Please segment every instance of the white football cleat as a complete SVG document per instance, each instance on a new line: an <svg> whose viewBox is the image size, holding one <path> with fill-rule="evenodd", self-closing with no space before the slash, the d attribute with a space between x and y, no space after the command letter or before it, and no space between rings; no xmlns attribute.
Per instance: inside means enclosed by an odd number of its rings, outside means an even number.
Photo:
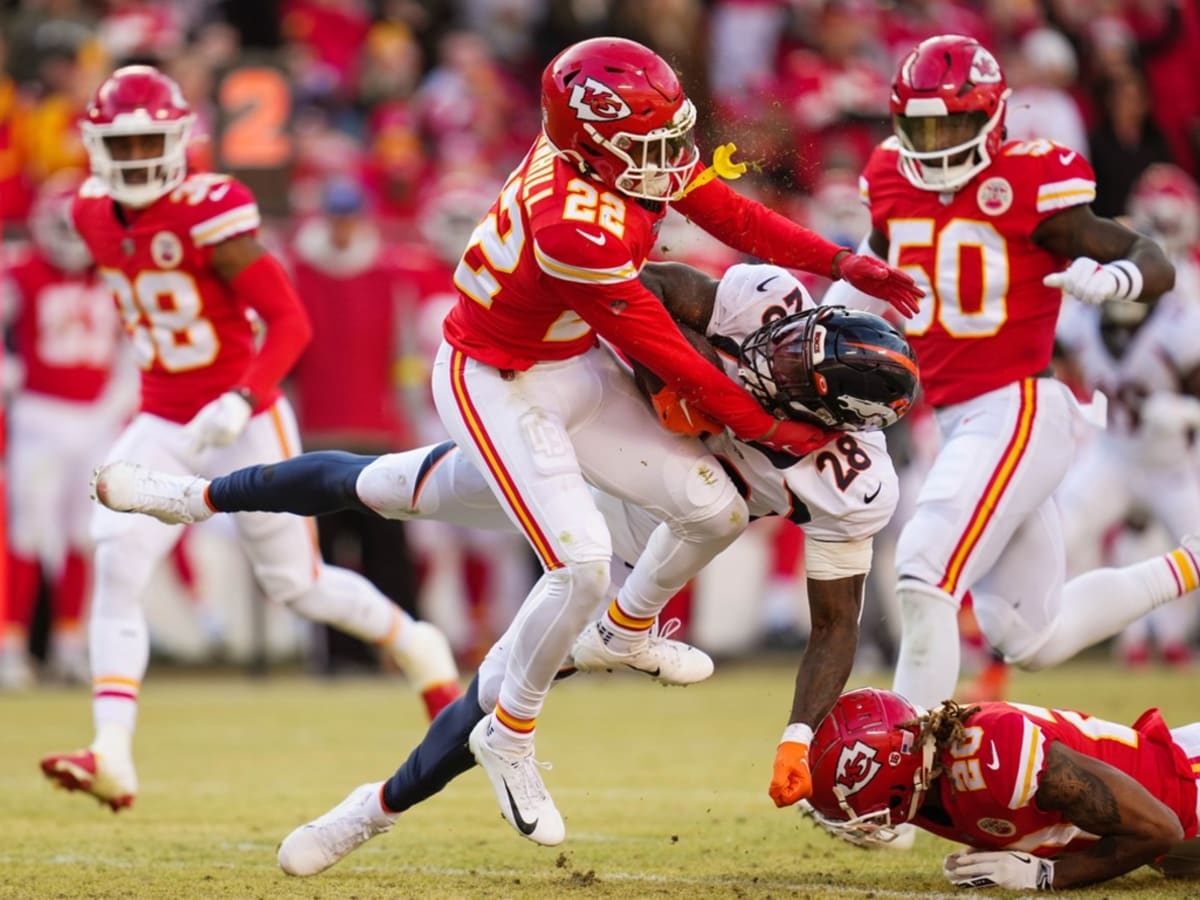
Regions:
<svg viewBox="0 0 1200 900"><path fill-rule="evenodd" d="M373 837L390 831L399 815L384 811L380 795L383 782L358 786L338 805L316 819L297 828L284 838L278 849L277 860L282 870L289 875L303 877L315 875L332 866Z"/></svg>
<svg viewBox="0 0 1200 900"><path fill-rule="evenodd" d="M204 498L209 481L197 475L179 475L154 470L139 464L117 460L94 469L92 480L92 497L107 508L120 512L134 512L146 514L168 524L190 524L206 520L214 514Z"/></svg>
<svg viewBox="0 0 1200 900"><path fill-rule="evenodd" d="M565 838L565 826L561 816L548 793L539 772L539 768L549 768L549 764L539 763L533 758L532 751L526 756L510 756L492 748L486 741L494 715L488 715L479 721L470 733L468 745L476 760L487 775L493 787L504 818L524 837L536 843L547 846L559 845Z"/></svg>
<svg viewBox="0 0 1200 900"><path fill-rule="evenodd" d="M646 675L666 685L690 685L704 680L712 675L714 668L713 660L704 652L683 642L647 635L643 642L627 652L619 653L611 649L605 641L603 624L598 622L590 625L580 634L573 647L570 658L575 668L580 671L613 671L621 666Z"/></svg>

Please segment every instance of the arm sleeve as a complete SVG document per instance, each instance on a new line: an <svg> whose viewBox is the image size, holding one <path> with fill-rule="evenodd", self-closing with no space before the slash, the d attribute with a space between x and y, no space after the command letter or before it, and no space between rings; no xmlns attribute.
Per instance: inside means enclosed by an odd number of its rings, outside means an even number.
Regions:
<svg viewBox="0 0 1200 900"><path fill-rule="evenodd" d="M266 336L259 351L242 377L239 386L248 389L254 397L264 397L279 383L295 364L311 337L311 323L290 281L278 260L269 253L265 253L235 276L230 285L239 302L255 310L266 324Z"/></svg>
<svg viewBox="0 0 1200 900"><path fill-rule="evenodd" d="M750 395L698 353L684 337L657 298L635 279L615 284L584 286L563 282L559 290L561 299L582 317L596 332L629 358L638 361L682 395L731 429L736 435L750 439L762 437L775 421Z"/></svg>
<svg viewBox="0 0 1200 900"><path fill-rule="evenodd" d="M834 259L843 249L815 233L739 194L719 179L713 179L674 203L674 207L710 234L729 246L760 259L781 266L809 271L827 278L834 278Z"/></svg>

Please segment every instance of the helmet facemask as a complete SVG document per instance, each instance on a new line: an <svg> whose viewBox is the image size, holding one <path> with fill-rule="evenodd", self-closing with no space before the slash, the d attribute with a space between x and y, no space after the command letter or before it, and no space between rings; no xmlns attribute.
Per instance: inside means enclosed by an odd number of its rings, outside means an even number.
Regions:
<svg viewBox="0 0 1200 900"><path fill-rule="evenodd" d="M855 432L880 430L899 420L911 406L919 384L919 373L911 349L901 334L878 316L838 306L822 306L773 320L746 338L741 347L738 372L745 386L763 408L777 417L811 422L823 427Z"/></svg>
<svg viewBox="0 0 1200 900"><path fill-rule="evenodd" d="M989 138L1004 120L1007 97L1011 91L1006 90L990 118L982 111L948 112L941 98L916 98L908 101L905 114L893 115L894 131L899 141L900 171L912 185L923 190L945 192L957 191L991 164L992 158L988 148Z"/></svg>
<svg viewBox="0 0 1200 900"><path fill-rule="evenodd" d="M113 199L122 204L137 208L149 205L181 184L187 175L186 151L192 126L195 120L194 114L167 121L156 121L144 110L119 115L113 122L103 124L85 121L80 123L83 140L89 156L92 173L106 183ZM163 144L157 155L125 159L120 139L134 136L150 137L161 136Z"/></svg>
<svg viewBox="0 0 1200 900"><path fill-rule="evenodd" d="M644 134L621 131L606 139L591 123L582 123L583 129L593 141L624 163L625 167L615 180L613 187L631 197L659 201L669 200L687 184L700 158L699 151L694 142L695 108L686 98L669 124Z"/></svg>

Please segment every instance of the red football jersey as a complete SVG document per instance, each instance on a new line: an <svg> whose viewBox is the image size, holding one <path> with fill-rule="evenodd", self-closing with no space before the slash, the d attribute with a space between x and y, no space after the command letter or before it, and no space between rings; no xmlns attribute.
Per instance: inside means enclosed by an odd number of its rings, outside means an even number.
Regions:
<svg viewBox="0 0 1200 900"><path fill-rule="evenodd" d="M455 273L455 283L463 296L445 320L445 339L471 357L499 369L523 370L540 361L567 359L587 351L597 339L590 325L560 298L555 282L600 285L620 284L637 278L667 208L660 203L656 212L597 185L560 158L542 134L510 178L477 230Z"/></svg>
<svg viewBox="0 0 1200 900"><path fill-rule="evenodd" d="M1158 709L1147 710L1131 728L1072 711L1047 709L1023 704L987 702L967 720L966 739L942 755L939 762L946 772L939 781L941 802L950 819L949 824L919 815L913 823L948 839L982 849L1019 849L1045 856L1083 849L1097 838L1073 826L1058 813L1039 810L1035 799L1050 743L1058 741L1083 754L1102 761L1129 775L1175 812L1187 838L1197 835L1197 777L1182 749L1174 743Z"/></svg>
<svg viewBox="0 0 1200 900"><path fill-rule="evenodd" d="M75 226L97 263L99 276L112 292L141 369L142 411L181 423L189 421L201 407L240 382L256 352L255 336L246 306L217 274L211 264L213 247L235 236L256 231L261 221L258 209L250 189L226 175L191 174L178 188L143 209L122 208L123 221L102 180L90 177L81 188L72 210ZM259 399L261 407L274 401L279 392L275 389Z"/></svg>
<svg viewBox="0 0 1200 900"><path fill-rule="evenodd" d="M939 406L962 402L1045 370L1049 366L1062 291L1043 286L1043 277L1064 268L1069 261L1032 243L1030 236L1041 221L1068 207L1090 203L1095 198L1095 178L1089 163L1075 151L1047 140L1005 143L992 164L956 193L940 194L913 187L899 171L897 142L893 136L876 148L866 166L860 186L874 225L889 240L889 263L907 271L927 292L919 314L902 322L921 368L923 388L930 403Z"/></svg>
<svg viewBox="0 0 1200 900"><path fill-rule="evenodd" d="M92 272L69 273L59 269L38 253L32 253L13 263L6 273L12 291L14 351L24 366L23 390L76 402L93 402L100 396L106 386L117 351L119 325L106 289L100 285Z"/></svg>

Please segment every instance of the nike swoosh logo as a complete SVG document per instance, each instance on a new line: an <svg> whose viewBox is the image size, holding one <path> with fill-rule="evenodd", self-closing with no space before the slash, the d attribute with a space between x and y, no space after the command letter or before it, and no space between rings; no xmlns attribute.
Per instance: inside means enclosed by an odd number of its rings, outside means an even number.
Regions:
<svg viewBox="0 0 1200 900"><path fill-rule="evenodd" d="M873 493L864 496L863 501L866 504L870 504L880 493L883 485L879 484Z"/></svg>
<svg viewBox="0 0 1200 900"><path fill-rule="evenodd" d="M626 666L634 671L648 675L649 677L656 678L660 676L661 672L661 668L657 667L653 670L645 669L630 665Z"/></svg>
<svg viewBox="0 0 1200 900"><path fill-rule="evenodd" d="M505 781L505 790L510 805L510 809L516 826L521 833L527 836L531 835L539 823L539 819L535 819L531 823L524 820L521 816L507 783Z"/></svg>
<svg viewBox="0 0 1200 900"><path fill-rule="evenodd" d="M1067 165L1076 157L1076 151L1069 151L1071 152L1059 154L1060 164Z"/></svg>
<svg viewBox="0 0 1200 900"><path fill-rule="evenodd" d="M586 232L576 227L576 232L589 241L599 246L605 245L606 241L606 236L604 233L597 236Z"/></svg>
<svg viewBox="0 0 1200 900"><path fill-rule="evenodd" d="M764 292L767 290L767 286L771 281L776 280L779 276L775 275L768 278L756 285L756 290L760 292Z"/></svg>
<svg viewBox="0 0 1200 900"><path fill-rule="evenodd" d="M998 770L1000 766L997 749L994 741L991 741L991 748L992 758L986 767L990 770Z"/></svg>

